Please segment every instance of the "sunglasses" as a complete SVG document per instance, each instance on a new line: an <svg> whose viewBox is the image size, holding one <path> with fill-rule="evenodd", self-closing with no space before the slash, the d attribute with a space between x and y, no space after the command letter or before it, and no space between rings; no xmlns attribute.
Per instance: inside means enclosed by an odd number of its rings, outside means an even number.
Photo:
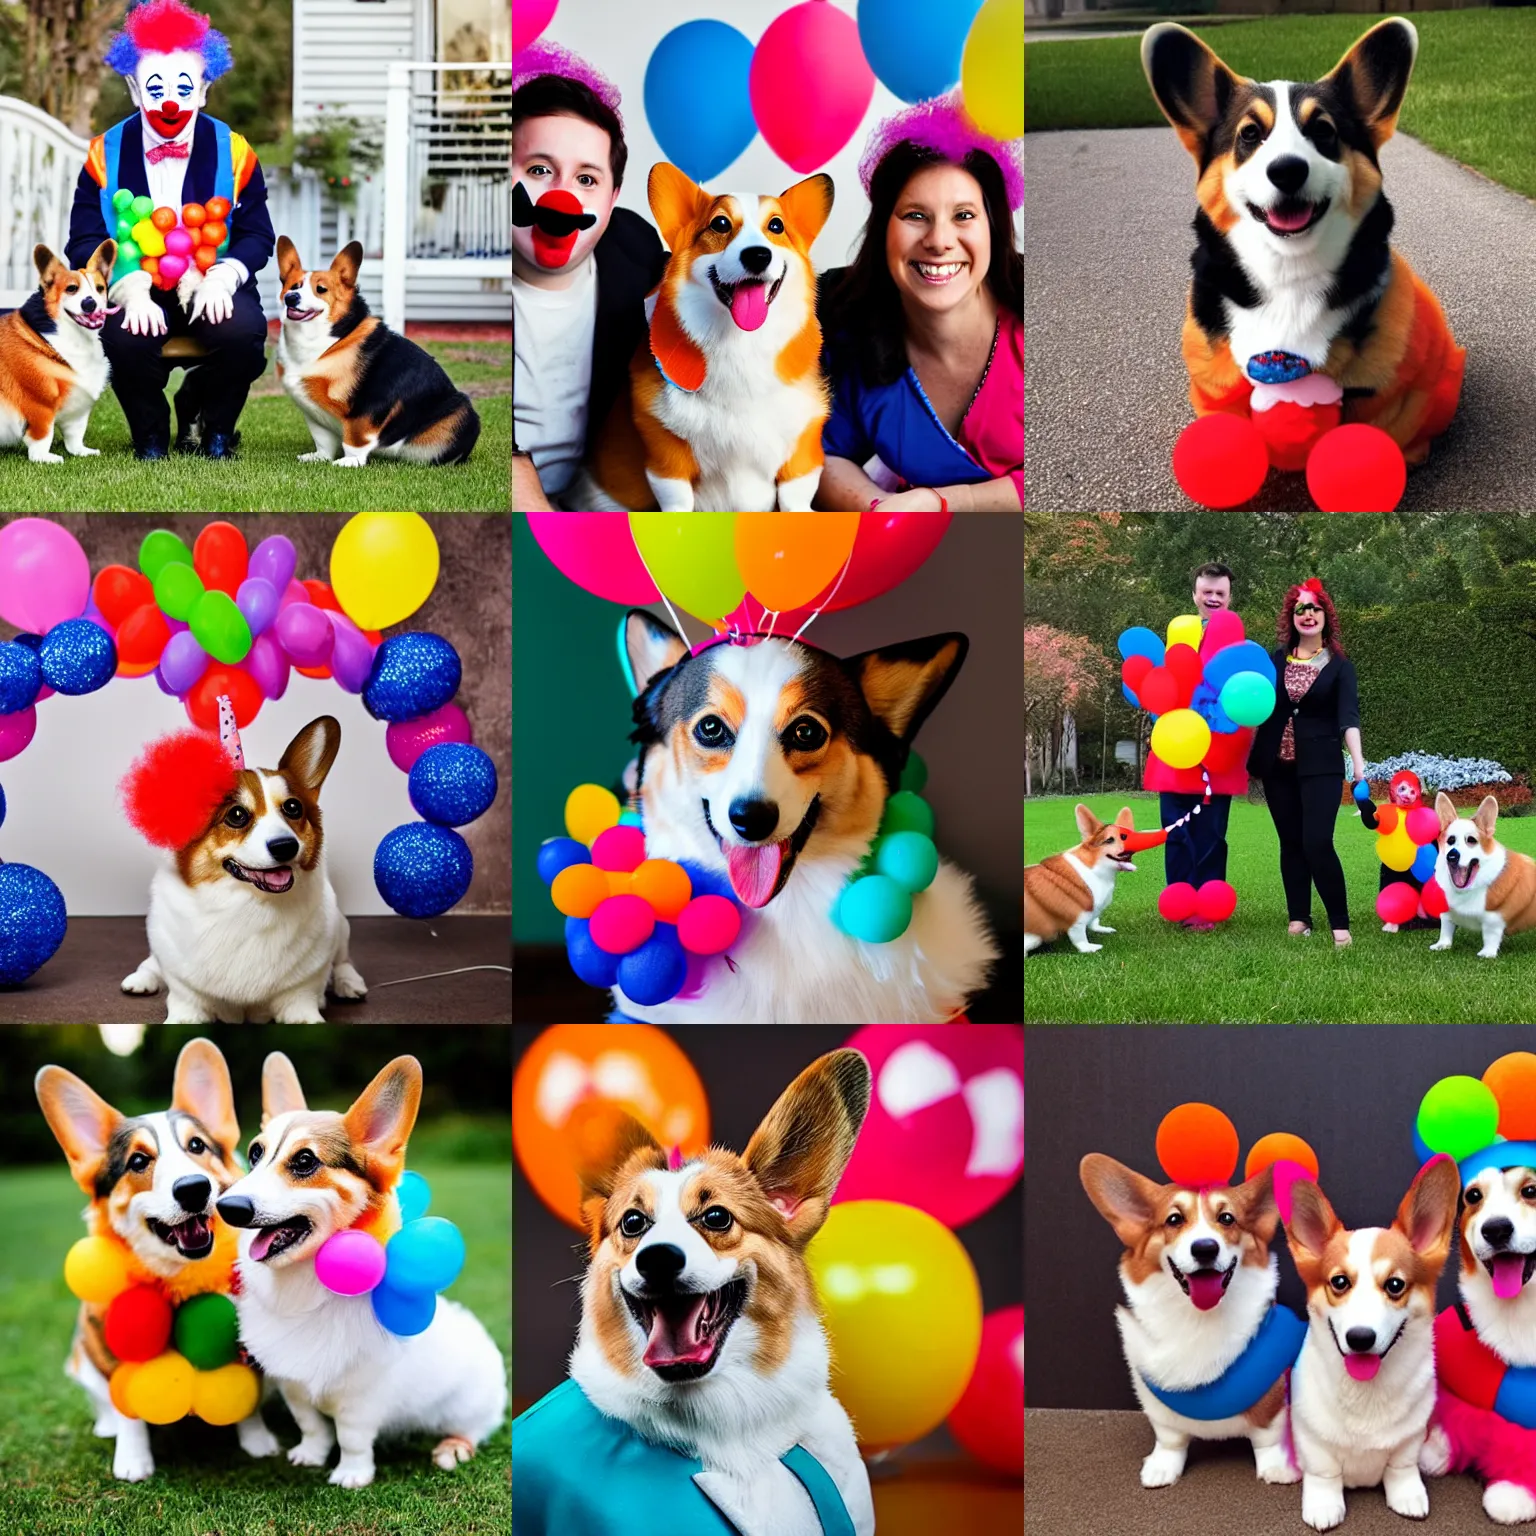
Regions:
<svg viewBox="0 0 1536 1536"><path fill-rule="evenodd" d="M1296 616L1302 616L1310 613L1321 615L1324 611L1320 605L1310 602L1297 603L1293 611Z"/></svg>

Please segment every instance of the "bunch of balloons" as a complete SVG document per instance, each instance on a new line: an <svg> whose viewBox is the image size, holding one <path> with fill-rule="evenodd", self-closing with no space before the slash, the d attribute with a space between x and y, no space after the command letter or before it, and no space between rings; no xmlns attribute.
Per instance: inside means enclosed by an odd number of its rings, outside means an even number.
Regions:
<svg viewBox="0 0 1536 1536"><path fill-rule="evenodd" d="M315 1277L332 1293L345 1296L370 1295L374 1316L383 1327L398 1336L413 1336L426 1330L435 1316L438 1293L451 1285L463 1269L466 1253L464 1238L455 1224L445 1218L425 1216L431 1191L420 1174L404 1172L396 1190L403 1225L385 1242L357 1226L330 1235L315 1253Z"/></svg>
<svg viewBox="0 0 1536 1536"><path fill-rule="evenodd" d="M1380 889L1375 907L1383 922L1401 924L1420 916L1439 917L1448 908L1445 895L1435 878L1440 828L1438 816L1433 807L1421 805L1406 810L1390 802L1377 811L1376 853L1384 866L1392 871L1409 873L1419 884L1418 888L1407 881L1395 881ZM1352 792L1357 801L1369 799L1370 785L1363 780L1356 783Z"/></svg>
<svg viewBox="0 0 1536 1536"><path fill-rule="evenodd" d="M188 203L178 212L169 206L155 207L151 199L121 187L111 199L117 216L115 236L119 248L113 272L113 281L137 269L150 272L154 286L165 291L173 288L190 266L205 272L228 247L231 203L223 197L211 197L206 204Z"/></svg>
<svg viewBox="0 0 1536 1536"><path fill-rule="evenodd" d="M1188 882L1175 882L1166 886L1157 899L1158 912L1168 922L1181 923L1196 918L1219 924L1231 917L1237 904L1237 894L1234 887L1224 879L1208 879L1197 887Z"/></svg>
<svg viewBox="0 0 1536 1536"><path fill-rule="evenodd" d="M154 1424L168 1424L192 1414L215 1426L237 1423L256 1410L261 1386L254 1370L239 1359L237 1310L228 1296L212 1292L192 1296L174 1307L157 1285L133 1282L123 1244L112 1238L91 1235L75 1242L65 1259L64 1274L68 1288L83 1301L106 1306L102 1327L107 1348L120 1363L108 1381L112 1403L126 1416Z"/></svg>
<svg viewBox="0 0 1536 1536"><path fill-rule="evenodd" d="M1439 1079L1422 1098L1414 1125L1414 1150L1421 1163L1442 1152L1464 1165L1474 1155L1506 1148L1514 1155L1526 1150L1522 1144L1536 1142L1536 1055L1524 1051L1510 1053L1495 1060L1479 1079L1464 1074ZM1529 1149L1529 1155L1536 1159L1536 1149Z"/></svg>
<svg viewBox="0 0 1536 1536"><path fill-rule="evenodd" d="M906 931L912 919L913 897L928 887L936 876L939 859L933 838L934 814L920 793L926 782L927 770L921 758L913 752L904 767L898 791L888 798L874 843L840 895L831 914L834 925L849 936L870 943L890 943Z"/></svg>

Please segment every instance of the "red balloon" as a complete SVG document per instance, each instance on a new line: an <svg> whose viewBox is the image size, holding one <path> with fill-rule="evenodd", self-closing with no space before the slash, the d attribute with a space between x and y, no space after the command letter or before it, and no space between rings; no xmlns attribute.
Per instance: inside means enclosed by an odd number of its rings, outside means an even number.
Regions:
<svg viewBox="0 0 1536 1536"><path fill-rule="evenodd" d="M870 1025L856 1032L847 1043L868 1058L875 1080L869 1111L833 1204L870 1199L897 1201L919 1208L952 1228L974 1219L1002 1198L1021 1175L1024 1157L1023 1027L950 1024L933 1026Z"/></svg>
<svg viewBox="0 0 1536 1536"><path fill-rule="evenodd" d="M132 610L117 628L116 645L120 661L134 668L152 669L158 662L170 635L168 623L152 600Z"/></svg>
<svg viewBox="0 0 1536 1536"><path fill-rule="evenodd" d="M95 579L92 594L97 608L115 631L135 609L154 602L152 584L146 576L123 565L113 564L103 568Z"/></svg>
<svg viewBox="0 0 1536 1536"><path fill-rule="evenodd" d="M1253 412L1252 419L1265 444L1272 467L1289 472L1302 470L1306 466L1309 454L1325 432L1339 425L1341 417L1341 403L1302 405L1295 402L1281 401L1267 409Z"/></svg>
<svg viewBox="0 0 1536 1536"><path fill-rule="evenodd" d="M1159 895L1157 903L1160 916L1171 922L1182 922L1196 914L1197 894L1194 887L1189 882L1176 882L1166 887Z"/></svg>
<svg viewBox="0 0 1536 1536"><path fill-rule="evenodd" d="M1232 644L1240 643L1245 637L1243 622L1238 614L1231 610L1217 610L1206 621L1199 652L1202 659L1208 659L1218 650Z"/></svg>
<svg viewBox="0 0 1536 1536"><path fill-rule="evenodd" d="M1226 880L1213 879L1203 882L1196 893L1195 913L1199 917L1215 923L1225 922L1231 916L1237 903L1237 892Z"/></svg>
<svg viewBox="0 0 1536 1536"><path fill-rule="evenodd" d="M1141 683L1149 672L1153 669L1153 663L1150 657L1142 655L1128 657L1122 664L1121 673L1122 684L1133 694L1137 694Z"/></svg>
<svg viewBox="0 0 1536 1536"><path fill-rule="evenodd" d="M989 1465L1004 1472L1021 1476L1024 1464L1024 1311L1022 1305L997 1310L984 1318L978 1359L968 1386L947 1420L949 1429L964 1448Z"/></svg>
<svg viewBox="0 0 1536 1536"><path fill-rule="evenodd" d="M1192 501L1214 509L1229 509L1250 500L1259 490L1269 470L1268 455L1261 437L1249 417L1220 413L1199 417L1183 430L1173 451L1173 471L1178 484Z"/></svg>
<svg viewBox="0 0 1536 1536"><path fill-rule="evenodd" d="M229 695L238 727L243 728L255 719L264 698L261 688L251 675L238 667L213 662L184 697L186 710L193 723L205 730L218 730L218 713L217 700L220 694Z"/></svg>
<svg viewBox="0 0 1536 1536"><path fill-rule="evenodd" d="M1420 892L1420 900L1426 914L1431 917L1441 917L1448 909L1448 902L1445 892L1436 879L1426 881Z"/></svg>
<svg viewBox="0 0 1536 1536"><path fill-rule="evenodd" d="M1396 508L1406 489L1407 469L1400 447L1385 431L1364 423L1350 423L1328 432L1317 444L1306 464L1307 485L1315 503L1325 512L1390 512Z"/></svg>
<svg viewBox="0 0 1536 1536"><path fill-rule="evenodd" d="M1411 885L1403 881L1394 881L1379 891L1376 906L1377 914L1384 923L1403 924L1413 919L1419 908L1419 892Z"/></svg>
<svg viewBox="0 0 1536 1536"><path fill-rule="evenodd" d="M1180 686L1177 677L1165 666L1155 666L1145 676L1138 691L1138 697L1142 707L1153 714L1161 715L1180 707Z"/></svg>
<svg viewBox="0 0 1536 1536"><path fill-rule="evenodd" d="M1389 835L1396 830L1400 815L1399 807L1394 804L1388 804L1379 808L1377 812L1377 830L1379 835Z"/></svg>
<svg viewBox="0 0 1536 1536"><path fill-rule="evenodd" d="M223 591L232 598L236 597L240 584L246 579L248 568L248 551L246 541L240 530L230 523L217 521L206 526L196 539L193 550L194 569L207 589Z"/></svg>
<svg viewBox="0 0 1536 1536"><path fill-rule="evenodd" d="M1197 651L1186 644L1176 644L1167 649L1163 666L1175 677L1179 689L1176 707L1187 707L1202 678L1203 667Z"/></svg>
<svg viewBox="0 0 1536 1536"><path fill-rule="evenodd" d="M172 1308L158 1290L152 1286L138 1285L119 1293L108 1306L103 1323L106 1346L119 1361L140 1362L154 1359L165 1351L170 1338L173 1322Z"/></svg>
<svg viewBox="0 0 1536 1536"><path fill-rule="evenodd" d="M1251 747L1253 732L1252 728L1243 728L1231 733L1213 733L1203 762L1208 771L1213 774L1229 772L1243 764Z"/></svg>
<svg viewBox="0 0 1536 1536"><path fill-rule="evenodd" d="M314 605L323 609L340 613L343 610L329 583L316 579L305 579L302 584Z"/></svg>

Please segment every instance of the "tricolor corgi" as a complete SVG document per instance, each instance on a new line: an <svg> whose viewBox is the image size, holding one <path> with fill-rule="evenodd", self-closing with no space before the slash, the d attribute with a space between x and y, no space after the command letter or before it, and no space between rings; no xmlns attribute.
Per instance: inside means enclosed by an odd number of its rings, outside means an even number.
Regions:
<svg viewBox="0 0 1536 1536"><path fill-rule="evenodd" d="M1479 929L1483 939L1479 957L1497 958L1504 935L1536 926L1536 859L1500 844L1495 835L1498 807L1495 796L1486 796L1473 817L1460 816L1448 795L1440 791L1434 804L1442 826L1435 875L1449 905L1441 918L1441 936L1430 948L1437 951L1451 948L1457 925Z"/></svg>
<svg viewBox="0 0 1536 1536"><path fill-rule="evenodd" d="M1104 946L1089 941L1087 933L1112 934L1116 931L1099 920L1113 898L1116 876L1123 871L1135 872L1126 838L1132 830L1133 814L1129 807L1122 808L1112 824L1101 823L1088 807L1078 803L1074 813L1083 840L1077 847L1024 868L1024 925L1026 954L1064 935L1080 953L1096 953Z"/></svg>
<svg viewBox="0 0 1536 1536"><path fill-rule="evenodd" d="M630 1428L637 1441L670 1448L703 1464L690 1480L714 1508L707 1525L752 1536L811 1536L843 1528L867 1536L875 1530L871 1491L849 1416L830 1390L828 1347L804 1250L823 1224L868 1108L872 1073L858 1051L837 1050L813 1062L783 1093L739 1156L717 1146L689 1159L663 1150L643 1127L625 1117L582 1171L583 1209L590 1261L582 1287L582 1316L569 1376L597 1412ZM557 1511L533 1507L536 1465L560 1447L544 1445L536 1405L514 1430L514 1527L518 1532L622 1530L600 1518L603 1478L591 1478L567 1495L587 1502ZM846 1513L845 1521L825 1523L806 1490L817 1480L792 1470L796 1446L820 1463ZM678 1508L676 1530L703 1530L706 1524ZM566 1451L579 1464L581 1446Z"/></svg>
<svg viewBox="0 0 1536 1536"><path fill-rule="evenodd" d="M1090 1154L1081 1161L1080 1177L1087 1194L1126 1249L1118 1268L1127 1303L1115 1313L1135 1393L1153 1429L1156 1445L1141 1463L1140 1482L1147 1488L1173 1485L1183 1473L1190 1441L1247 1438L1253 1446L1257 1476L1269 1483L1291 1483L1299 1477L1287 1454L1286 1380L1283 1369L1249 1408L1222 1418L1194 1417L1164 1402L1164 1395L1192 1393L1220 1378L1248 1351L1272 1311L1278 1282L1278 1263L1270 1248L1279 1222L1270 1167L1238 1186L1193 1188L1157 1183L1103 1154Z"/></svg>
<svg viewBox="0 0 1536 1536"><path fill-rule="evenodd" d="M146 838L166 851L152 879L146 924L151 954L121 985L125 993L148 995L166 989L168 1023L245 1022L320 1023L327 989L342 999L363 998L367 986L349 961L349 922L341 912L326 869L319 792L340 748L340 724L326 715L306 725L287 746L276 769L248 769L211 734L188 729L151 744L131 768L122 785L129 818Z"/></svg>
<svg viewBox="0 0 1536 1536"><path fill-rule="evenodd" d="M1346 1230L1317 1184L1307 1179L1293 1184L1286 1236L1308 1299L1308 1334L1291 1379L1291 1429L1303 1481L1303 1520L1315 1530L1330 1530L1346 1517L1344 1488L1382 1486L1389 1509L1413 1519L1427 1516L1430 1504L1418 1464L1436 1395L1433 1344L1436 1284L1449 1254L1460 1192L1459 1172L1451 1158L1437 1157L1422 1169L1402 1201L1391 1227Z"/></svg>
<svg viewBox="0 0 1536 1536"><path fill-rule="evenodd" d="M751 910L726 962L713 962L704 991L652 1007L638 1005L615 986L613 996L623 1015L650 1022L941 1022L960 1013L998 955L967 875L942 859L932 885L916 897L906 933L884 945L855 941L832 923L832 908L871 844L917 732L960 670L969 643L962 634L935 635L841 660L797 640L757 637L690 650L676 631L642 610L631 610L623 626L639 753L637 791L650 857L692 861L728 879L738 901Z"/></svg>
<svg viewBox="0 0 1536 1536"><path fill-rule="evenodd" d="M35 1080L40 1106L67 1159L72 1175L90 1199L84 1218L91 1236L116 1238L127 1247L130 1277L140 1284L156 1284L173 1304L198 1294L229 1291L236 1246L235 1233L216 1216L216 1199L240 1178L239 1135L229 1071L220 1050L204 1038L187 1042L178 1056L169 1110L130 1118L109 1105L76 1075L58 1066L43 1066ZM148 1425L119 1411L110 1398L109 1379L119 1363L106 1345L103 1324L106 1306L82 1302L66 1372L87 1391L96 1412L95 1435L114 1439L113 1474L122 1481L142 1481L155 1472ZM280 1448L258 1410L237 1425L240 1446L252 1457L272 1456Z"/></svg>
<svg viewBox="0 0 1536 1536"><path fill-rule="evenodd" d="M1182 347L1196 414L1263 407L1264 391L1288 390L1299 368L1327 378L1301 381L1342 400L1342 420L1374 424L1395 439L1410 465L1427 457L1431 439L1446 429L1456 408L1465 363L1437 300L1388 242L1395 215L1382 189L1379 150L1393 134L1416 55L1418 35L1408 20L1390 19L1371 27L1320 82L1256 81L1235 74L1196 35L1173 23L1157 23L1143 36L1141 58L1154 96L1198 166L1196 248ZM1273 352L1294 358L1275 376Z"/></svg>
<svg viewBox="0 0 1536 1536"><path fill-rule="evenodd" d="M420 1103L423 1073L415 1057L401 1056L384 1067L345 1114L309 1110L291 1060L275 1052L263 1063L261 1131L248 1150L249 1172L220 1197L218 1211L239 1233L241 1340L277 1384L303 1436L287 1457L296 1466L325 1467L338 1440L341 1455L328 1481L344 1488L366 1487L375 1477L374 1445L377 1437L426 1432L443 1436L432 1452L433 1463L446 1471L467 1460L505 1417L508 1388L501 1354L480 1321L460 1304L439 1296L433 1322L409 1338L389 1332L375 1319L370 1295L340 1296L318 1282L314 1254L333 1233L362 1226L384 1242L401 1224L395 1191Z"/></svg>
<svg viewBox="0 0 1536 1536"><path fill-rule="evenodd" d="M39 289L17 310L0 319L0 447L23 444L33 463L63 463L62 456L51 451L56 427L69 454L94 457L100 451L85 445L84 436L94 405L109 384L110 368L100 338L108 310L107 292L116 255L116 241L105 240L79 269L71 269L45 245L36 245L33 256L40 279Z"/></svg>
<svg viewBox="0 0 1536 1536"><path fill-rule="evenodd" d="M833 205L833 181L823 173L801 181L776 197L705 191L674 166L663 162L653 167L649 180L649 204L672 255L649 309L650 333L631 364L629 396L622 395L604 428L590 479L583 477L571 505L594 509L809 511L824 463L820 436L830 405L819 362L821 335L815 312L815 271L809 252Z"/></svg>
<svg viewBox="0 0 1536 1536"><path fill-rule="evenodd" d="M283 310L276 360L278 378L306 421L315 444L314 452L298 456L300 462L330 462L345 467L362 467L372 457L447 465L467 461L480 433L480 419L467 395L457 389L439 363L419 345L396 333L371 313L356 284L364 249L359 241L349 243L325 270L307 271L292 241L283 235L276 244Z"/></svg>

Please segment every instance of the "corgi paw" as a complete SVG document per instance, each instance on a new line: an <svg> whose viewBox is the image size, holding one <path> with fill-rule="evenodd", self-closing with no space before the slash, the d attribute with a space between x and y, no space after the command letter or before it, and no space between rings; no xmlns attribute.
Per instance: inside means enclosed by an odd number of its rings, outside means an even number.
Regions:
<svg viewBox="0 0 1536 1536"><path fill-rule="evenodd" d="M83 444L69 447L69 452L73 455L79 457L86 457L99 456L101 451L87 446Z"/></svg>
<svg viewBox="0 0 1536 1536"><path fill-rule="evenodd" d="M1494 959L1498 957L1499 951L1498 947L1490 947L1486 945L1478 951L1479 958L1490 959Z"/></svg>
<svg viewBox="0 0 1536 1536"><path fill-rule="evenodd" d="M1149 1488L1170 1486L1177 1482L1182 1473L1186 1458L1186 1451L1169 1449L1159 1446L1146 1456L1141 1464L1140 1479L1142 1486Z"/></svg>
<svg viewBox="0 0 1536 1536"><path fill-rule="evenodd" d="M353 1000L365 998L367 994L367 986L360 974L351 964L343 963L334 968L331 979L330 990L334 996L342 999Z"/></svg>
<svg viewBox="0 0 1536 1536"><path fill-rule="evenodd" d="M297 462L304 463L328 463L333 462L333 456L321 450L316 450L297 456Z"/></svg>
<svg viewBox="0 0 1536 1536"><path fill-rule="evenodd" d="M1114 934L1116 931L1113 927L1102 924L1094 924L1090 931L1100 934Z"/></svg>
<svg viewBox="0 0 1536 1536"><path fill-rule="evenodd" d="M1300 1481L1302 1474L1287 1455L1283 1444L1255 1449L1256 1476L1265 1483L1279 1485L1293 1484Z"/></svg>
<svg viewBox="0 0 1536 1536"><path fill-rule="evenodd" d="M349 1465L344 1461L332 1471L328 1480L330 1484L343 1488L354 1489L366 1487L374 1481L375 1468L372 1462Z"/></svg>
<svg viewBox="0 0 1536 1536"><path fill-rule="evenodd" d="M262 1459L274 1456L282 1449L279 1440L259 1417L253 1416L250 1420L242 1421L237 1427L239 1443L243 1451L254 1459Z"/></svg>
<svg viewBox="0 0 1536 1536"><path fill-rule="evenodd" d="M118 1481L141 1482L153 1476L155 1469L153 1457L147 1443L136 1445L125 1444L125 1437L119 1436L113 1462L113 1475Z"/></svg>
<svg viewBox="0 0 1536 1536"><path fill-rule="evenodd" d="M1384 1481L1384 1491L1387 1506L1396 1513L1407 1518L1420 1519L1426 1518L1429 1513L1429 1495L1417 1471L1413 1470L1410 1474L1395 1476L1389 1471Z"/></svg>
<svg viewBox="0 0 1536 1536"><path fill-rule="evenodd" d="M287 1460L295 1466L316 1467L324 1467L329 1460L333 1442L329 1439L305 1437L287 1452Z"/></svg>
<svg viewBox="0 0 1536 1536"><path fill-rule="evenodd" d="M35 454L29 452L28 457L31 462L46 464L62 464L64 460L63 456L49 452L47 453Z"/></svg>
<svg viewBox="0 0 1536 1536"><path fill-rule="evenodd" d="M144 965L123 979L120 985L120 990L127 994L148 996L158 992L161 984L161 978L158 970L151 965Z"/></svg>
<svg viewBox="0 0 1536 1536"><path fill-rule="evenodd" d="M111 1439L117 1436L119 1428L119 1420L116 1410L101 1414L94 1423L92 1432L94 1437L99 1438Z"/></svg>
<svg viewBox="0 0 1536 1536"><path fill-rule="evenodd" d="M323 1024L322 1000L311 996L300 996L285 999L274 1005L271 1022L278 1024Z"/></svg>
<svg viewBox="0 0 1536 1536"><path fill-rule="evenodd" d="M474 1447L471 1441L462 1436L447 1436L432 1451L432 1459L435 1465L444 1470L452 1470L457 1466L470 1460L474 1454Z"/></svg>
<svg viewBox="0 0 1536 1536"><path fill-rule="evenodd" d="M1087 954L1101 952L1103 945L1088 942L1085 942L1076 946L1079 953Z"/></svg>
<svg viewBox="0 0 1536 1536"><path fill-rule="evenodd" d="M1346 1505L1342 1489L1307 1487L1304 1481L1303 1496L1303 1518L1305 1523L1314 1530L1329 1530L1339 1525L1345 1519Z"/></svg>
<svg viewBox="0 0 1536 1536"><path fill-rule="evenodd" d="M1431 951L1443 951L1451 948L1451 940L1443 939L1435 942L1429 946Z"/></svg>
<svg viewBox="0 0 1536 1536"><path fill-rule="evenodd" d="M1488 1484L1483 1497L1483 1508L1490 1519L1500 1524L1522 1524L1536 1519L1536 1499L1531 1490L1522 1485L1507 1481L1500 1481Z"/></svg>
<svg viewBox="0 0 1536 1536"><path fill-rule="evenodd" d="M1418 1465L1422 1474L1432 1477L1444 1476L1450 1471L1452 1452L1449 1436L1441 1425L1435 1424L1429 1428L1419 1454Z"/></svg>
<svg viewBox="0 0 1536 1536"><path fill-rule="evenodd" d="M351 468L361 468L366 466L366 459L345 456L331 461L335 466Z"/></svg>

